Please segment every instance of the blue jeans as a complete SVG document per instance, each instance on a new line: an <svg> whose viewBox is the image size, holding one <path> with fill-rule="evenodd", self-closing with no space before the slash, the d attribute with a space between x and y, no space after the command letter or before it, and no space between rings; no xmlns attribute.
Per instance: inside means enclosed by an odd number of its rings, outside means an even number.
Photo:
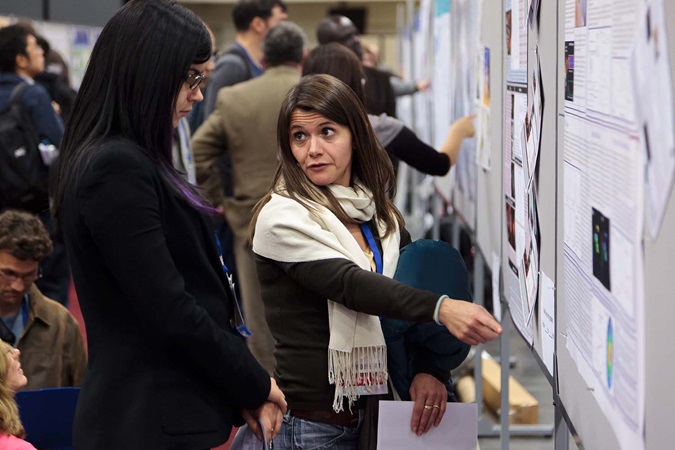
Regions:
<svg viewBox="0 0 675 450"><path fill-rule="evenodd" d="M356 450L362 421L364 412L360 411L359 425L356 427L344 427L337 425L326 424L293 417L290 410L284 416L280 432L273 441L274 450Z"/></svg>

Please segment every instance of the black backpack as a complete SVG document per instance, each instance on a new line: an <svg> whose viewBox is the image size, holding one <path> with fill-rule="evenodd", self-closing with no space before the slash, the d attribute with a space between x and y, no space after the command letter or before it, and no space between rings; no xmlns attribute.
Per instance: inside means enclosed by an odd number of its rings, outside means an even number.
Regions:
<svg viewBox="0 0 675 450"><path fill-rule="evenodd" d="M0 115L0 206L25 210L36 213L48 208L48 187L49 169L43 162L39 148L40 138L35 130L29 115L20 102L20 98L29 85L25 83L21 83L12 90L8 106Z"/></svg>

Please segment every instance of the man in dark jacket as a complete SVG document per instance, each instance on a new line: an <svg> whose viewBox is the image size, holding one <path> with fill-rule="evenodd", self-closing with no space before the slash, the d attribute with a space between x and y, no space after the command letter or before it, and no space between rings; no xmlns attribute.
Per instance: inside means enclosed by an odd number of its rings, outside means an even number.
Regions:
<svg viewBox="0 0 675 450"><path fill-rule="evenodd" d="M45 63L44 50L38 45L36 35L23 25L13 25L0 29L0 110L7 109L12 90L22 82L30 84L19 100L31 117L35 130L40 136L41 140L47 140L51 144L58 147L61 142L64 128L61 120L53 108L51 97L45 88L35 83L34 78L44 71Z"/></svg>
<svg viewBox="0 0 675 450"><path fill-rule="evenodd" d="M63 136L64 124L52 106L52 100L47 90L34 81L34 77L43 72L45 67L44 50L39 46L35 32L24 25L13 25L0 29L0 112L8 108L12 91L23 82L29 85L18 100L30 118L34 129L43 145L59 147ZM38 202L41 206L29 212L38 214L52 236L55 245L54 252L42 264L44 276L38 284L44 295L63 304L67 303L68 290L70 278L64 247L56 235L48 209L48 198ZM0 193L0 209L4 206L17 206L4 204L2 191Z"/></svg>
<svg viewBox="0 0 675 450"><path fill-rule="evenodd" d="M263 71L263 56L262 45L267 31L279 22L287 18L286 5L282 0L239 0L235 5L232 12L232 18L236 31L235 42L222 53L218 58L207 89L204 94L203 106L207 116L215 109L217 94L221 88L233 85L261 75Z"/></svg>

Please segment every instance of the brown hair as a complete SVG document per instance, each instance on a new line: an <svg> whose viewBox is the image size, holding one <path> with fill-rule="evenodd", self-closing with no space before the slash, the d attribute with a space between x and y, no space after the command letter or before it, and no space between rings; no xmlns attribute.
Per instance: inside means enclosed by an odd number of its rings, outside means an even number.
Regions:
<svg viewBox="0 0 675 450"><path fill-rule="evenodd" d="M273 193L277 193L279 184L282 180L287 195L311 209L307 200L323 204L344 223L358 223L349 217L327 186L317 186L310 181L297 163L291 149L290 140L290 129L293 113L297 110L316 113L349 129L351 134L353 147L351 180L358 178L361 184L371 191L376 208L375 217L385 223L384 237L395 231L396 224L403 227L403 218L391 200L395 193L395 178L392 162L374 134L364 107L355 94L345 83L329 75L311 75L303 77L300 81L288 94L281 107L277 128L279 165L271 188L254 209L254 215L250 227L250 236L252 240L258 215Z"/></svg>
<svg viewBox="0 0 675 450"><path fill-rule="evenodd" d="M0 214L0 250L5 250L19 260L31 260L40 262L53 251L53 247L52 242L43 223L35 216L26 212L14 210L6 210Z"/></svg>
<svg viewBox="0 0 675 450"><path fill-rule="evenodd" d="M17 405L14 399L14 393L7 384L8 364L7 359L7 354L14 350L11 346L3 341L0 341L0 433L11 435L21 438L25 438L25 432L21 423Z"/></svg>
<svg viewBox="0 0 675 450"><path fill-rule="evenodd" d="M317 47L311 51L303 65L302 75L319 74L325 74L332 75L346 84L350 87L361 101L365 105L365 93L364 86L365 74L361 62L352 51L343 45L338 43L328 43Z"/></svg>

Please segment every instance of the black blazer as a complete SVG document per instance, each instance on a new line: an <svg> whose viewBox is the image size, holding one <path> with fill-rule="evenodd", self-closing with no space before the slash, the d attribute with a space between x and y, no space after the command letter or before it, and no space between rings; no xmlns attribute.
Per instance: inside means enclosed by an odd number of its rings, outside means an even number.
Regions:
<svg viewBox="0 0 675 450"><path fill-rule="evenodd" d="M62 224L70 263L87 330L89 354L88 367L75 415L74 442L76 449L190 449L214 447L226 441L240 408L256 408L266 400L270 389L270 377L249 352L244 341L230 325L233 309L233 300L217 254L213 234L205 217L176 195L154 164L139 147L127 141L115 140L103 145L86 165L80 185L68 189L62 205Z"/></svg>
<svg viewBox="0 0 675 450"><path fill-rule="evenodd" d="M366 98L366 108L368 113L375 115L385 114L392 117L396 117L396 98L390 80L391 74L378 69L364 66L363 68L366 78L366 82L364 87Z"/></svg>

